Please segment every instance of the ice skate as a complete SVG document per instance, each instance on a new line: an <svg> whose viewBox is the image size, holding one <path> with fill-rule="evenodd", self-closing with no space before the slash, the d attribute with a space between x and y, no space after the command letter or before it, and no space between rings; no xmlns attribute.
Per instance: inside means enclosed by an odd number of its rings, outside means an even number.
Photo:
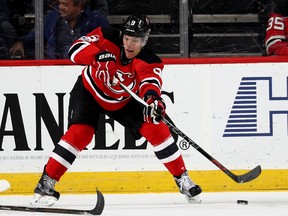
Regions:
<svg viewBox="0 0 288 216"><path fill-rule="evenodd" d="M54 188L55 186L56 180L53 179L49 177L45 171L45 167L44 170L44 171L35 189L34 190L34 194L35 192L33 199L29 202L33 205L44 206L51 206L59 199L60 195Z"/></svg>
<svg viewBox="0 0 288 216"><path fill-rule="evenodd" d="M188 175L188 172L186 171L179 177L174 177L174 179L178 187L180 192L185 195L186 199L189 203L201 203L200 192L201 194L202 190L199 186L192 182L192 181Z"/></svg>

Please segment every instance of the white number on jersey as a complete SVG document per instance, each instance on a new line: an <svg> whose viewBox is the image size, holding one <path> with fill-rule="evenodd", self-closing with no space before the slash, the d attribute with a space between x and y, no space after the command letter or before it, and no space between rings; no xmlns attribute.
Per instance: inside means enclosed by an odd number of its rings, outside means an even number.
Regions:
<svg viewBox="0 0 288 216"><path fill-rule="evenodd" d="M276 30L284 30L285 24L284 26L284 21L282 17L271 17L268 22L268 25L266 31L271 30L269 29L274 28Z"/></svg>

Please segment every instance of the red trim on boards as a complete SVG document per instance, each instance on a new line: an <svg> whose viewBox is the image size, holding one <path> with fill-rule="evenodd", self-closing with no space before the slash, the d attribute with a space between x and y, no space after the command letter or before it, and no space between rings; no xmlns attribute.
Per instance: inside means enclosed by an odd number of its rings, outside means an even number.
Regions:
<svg viewBox="0 0 288 216"><path fill-rule="evenodd" d="M69 60L1 60L0 62L0 66L35 66L42 66L59 65L73 65L73 63Z"/></svg>
<svg viewBox="0 0 288 216"><path fill-rule="evenodd" d="M277 62L288 62L288 56L263 56L259 57L232 57L226 58L228 57L222 58L223 57L211 58L163 58L163 62L166 64L222 64L241 63L259 63L272 62L270 63Z"/></svg>

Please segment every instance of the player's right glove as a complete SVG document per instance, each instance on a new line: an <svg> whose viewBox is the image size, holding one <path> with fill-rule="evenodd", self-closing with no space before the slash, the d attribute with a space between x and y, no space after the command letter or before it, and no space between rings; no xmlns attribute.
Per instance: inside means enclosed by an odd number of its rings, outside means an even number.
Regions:
<svg viewBox="0 0 288 216"><path fill-rule="evenodd" d="M105 84L105 85L110 86L113 80L113 78L117 71L116 63L116 59L115 55L107 51L101 51L95 55L95 61L93 61L93 65L96 69L96 71L95 76Z"/></svg>
<svg viewBox="0 0 288 216"><path fill-rule="evenodd" d="M145 107L143 111L144 121L149 122L151 122L155 124L159 124L159 123L165 115L165 112L166 106L163 99L155 92L153 91L149 91L145 94L144 99L144 101L150 106Z"/></svg>

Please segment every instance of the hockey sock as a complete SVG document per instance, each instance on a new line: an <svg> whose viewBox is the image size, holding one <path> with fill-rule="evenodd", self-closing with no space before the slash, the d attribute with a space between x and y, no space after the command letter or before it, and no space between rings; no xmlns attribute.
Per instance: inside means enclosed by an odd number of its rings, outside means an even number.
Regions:
<svg viewBox="0 0 288 216"><path fill-rule="evenodd" d="M67 132L62 136L61 140L63 140L71 145L80 151L82 151L92 140L94 133L95 132L93 127L89 125L81 124L75 124L71 126L70 126Z"/></svg>
<svg viewBox="0 0 288 216"><path fill-rule="evenodd" d="M154 150L156 157L160 160L173 176L178 176L182 174L186 169L183 159L179 150L177 146L172 137L169 138L169 139L157 146L154 146Z"/></svg>
<svg viewBox="0 0 288 216"><path fill-rule="evenodd" d="M147 123L143 123L143 124L139 131L142 135L144 137L153 145L153 147L156 157L160 160L173 176L178 176L182 174L186 169L184 162L178 147L175 142L172 136L171 135L169 128L162 122L161 122L157 125Z"/></svg>
<svg viewBox="0 0 288 216"><path fill-rule="evenodd" d="M57 181L59 181L61 177L62 177L67 170L67 168L57 161L54 158L50 157L47 163L45 170L49 177Z"/></svg>
<svg viewBox="0 0 288 216"><path fill-rule="evenodd" d="M94 132L94 128L88 125L80 125L76 124L71 126L68 131L64 134L59 142L55 147L50 157L46 166L46 173L52 178L58 181L70 167L80 152L82 150L91 142Z"/></svg>

